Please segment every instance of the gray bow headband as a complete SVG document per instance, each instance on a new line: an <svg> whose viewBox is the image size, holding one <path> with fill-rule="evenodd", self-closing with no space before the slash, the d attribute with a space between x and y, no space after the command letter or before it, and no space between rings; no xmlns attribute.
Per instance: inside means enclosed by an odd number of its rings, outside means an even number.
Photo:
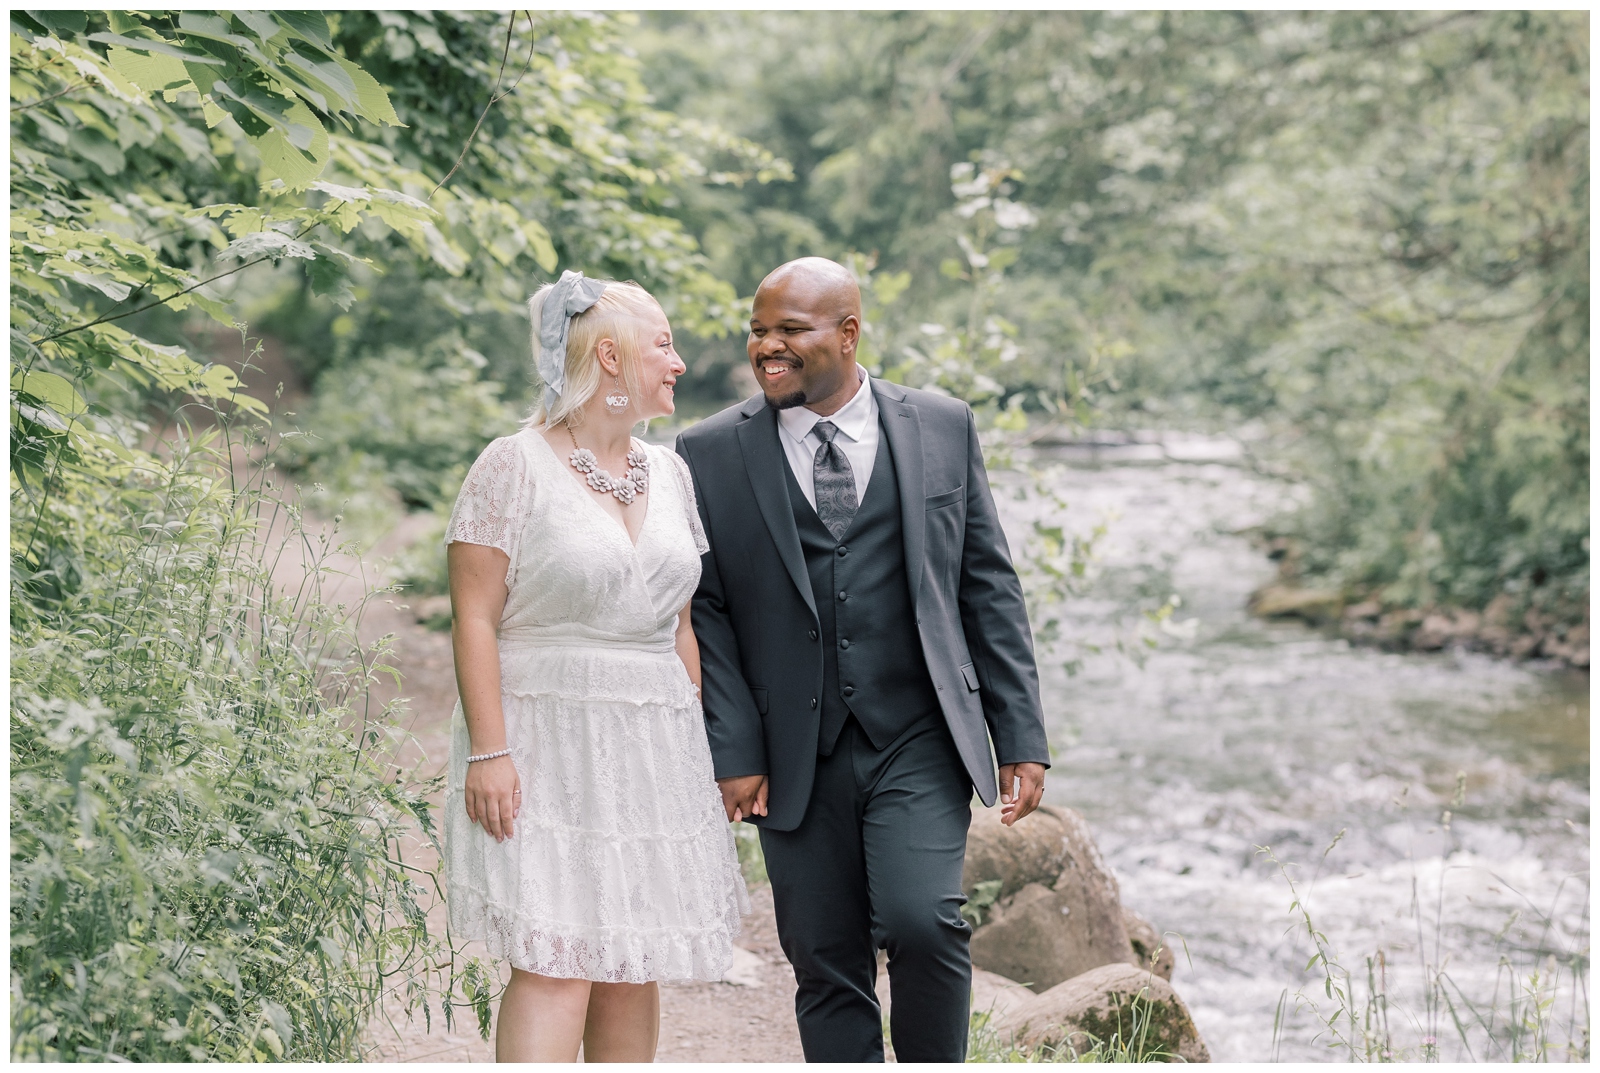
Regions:
<svg viewBox="0 0 1600 1073"><path fill-rule="evenodd" d="M546 295L541 310L538 341L537 370L546 387L545 404L547 411L564 391L566 357L571 318L591 308L605 293L606 285L604 281L587 278L579 271L566 270Z"/></svg>

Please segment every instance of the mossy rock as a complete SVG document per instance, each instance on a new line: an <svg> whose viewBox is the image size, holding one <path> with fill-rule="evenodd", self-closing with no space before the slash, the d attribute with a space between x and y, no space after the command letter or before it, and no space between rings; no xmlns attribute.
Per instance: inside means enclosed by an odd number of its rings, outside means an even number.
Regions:
<svg viewBox="0 0 1600 1073"><path fill-rule="evenodd" d="M1123 963L1105 965L1064 981L1007 1013L997 1027L1026 1049L1063 1048L1081 1054L1100 1044L1112 1051L1129 1050L1134 1060L1210 1062L1210 1055L1184 1003L1167 981L1142 968Z"/></svg>

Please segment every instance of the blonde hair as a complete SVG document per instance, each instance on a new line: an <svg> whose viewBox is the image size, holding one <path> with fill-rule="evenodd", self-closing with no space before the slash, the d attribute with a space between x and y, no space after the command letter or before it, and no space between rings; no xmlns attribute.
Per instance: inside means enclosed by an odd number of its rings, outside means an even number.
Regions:
<svg viewBox="0 0 1600 1073"><path fill-rule="evenodd" d="M591 308L573 317L568 332L564 391L558 396L546 388L524 423L524 427L552 427L563 422L574 428L582 424L584 407L600 389L603 371L597 355L601 339L612 339L618 358L618 372L628 396L638 398L640 361L645 334L644 319L660 310L659 304L639 283L607 280L604 294ZM556 284L550 283L541 287L528 301L535 372L537 368L545 300Z"/></svg>

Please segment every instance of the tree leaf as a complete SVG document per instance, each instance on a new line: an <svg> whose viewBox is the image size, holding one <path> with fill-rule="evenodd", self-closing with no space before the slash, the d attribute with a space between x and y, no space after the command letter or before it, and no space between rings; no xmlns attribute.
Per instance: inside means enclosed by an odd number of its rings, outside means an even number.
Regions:
<svg viewBox="0 0 1600 1073"><path fill-rule="evenodd" d="M522 222L521 229L532 248L535 261L543 271L549 273L554 271L558 264L558 256L550 235L547 229L537 221L529 219Z"/></svg>
<svg viewBox="0 0 1600 1073"><path fill-rule="evenodd" d="M273 16L295 35L329 52L333 50L330 33L325 16L320 11L275 11Z"/></svg>
<svg viewBox="0 0 1600 1073"><path fill-rule="evenodd" d="M405 127L395 112L386 90L373 76L348 59L338 55L335 59L350 77L355 85L359 107L356 113L374 122L386 125Z"/></svg>
<svg viewBox="0 0 1600 1073"><path fill-rule="evenodd" d="M180 88L191 83L190 75L182 60L166 54L154 52L140 53L121 47L114 47L108 50L108 58L112 67L145 92L153 94L169 87Z"/></svg>
<svg viewBox="0 0 1600 1073"><path fill-rule="evenodd" d="M333 62L315 62L293 51L284 53L284 63L299 72L301 77L328 99L329 106L324 111L347 111L354 112L360 107L356 85L341 65Z"/></svg>
<svg viewBox="0 0 1600 1073"><path fill-rule="evenodd" d="M317 255L313 247L275 230L264 230L246 234L232 242L216 256L220 259L252 260L262 256L270 256L274 258L288 257L315 260Z"/></svg>
<svg viewBox="0 0 1600 1073"><path fill-rule="evenodd" d="M304 150L292 142L287 130L273 129L255 141L262 158L262 173L265 178L281 178L290 190L305 190L322 172L327 162L329 142L327 131L303 103L297 100L288 111L288 118L309 135L308 142Z"/></svg>
<svg viewBox="0 0 1600 1073"><path fill-rule="evenodd" d="M40 371L19 372L13 373L10 390L30 396L46 404L59 414L69 416L87 412L87 404L70 381L57 374Z"/></svg>
<svg viewBox="0 0 1600 1073"><path fill-rule="evenodd" d="M88 35L87 40L120 46L134 51L154 53L174 57L187 62L222 67L226 66L225 60L163 40L149 40L129 37L119 34L102 32Z"/></svg>

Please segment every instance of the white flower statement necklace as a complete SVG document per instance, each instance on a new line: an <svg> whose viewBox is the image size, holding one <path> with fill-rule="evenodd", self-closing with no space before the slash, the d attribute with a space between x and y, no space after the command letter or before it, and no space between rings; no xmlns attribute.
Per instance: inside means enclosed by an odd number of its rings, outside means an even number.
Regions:
<svg viewBox="0 0 1600 1073"><path fill-rule="evenodd" d="M621 478L614 477L607 471L599 468L597 458L593 452L579 446L572 430L568 425L568 432L575 449L569 456L569 463L580 473L585 475L588 485L598 492L611 494L624 505L631 505L637 497L646 491L648 484L648 458L643 450L631 447L626 457L629 467L627 474Z"/></svg>

